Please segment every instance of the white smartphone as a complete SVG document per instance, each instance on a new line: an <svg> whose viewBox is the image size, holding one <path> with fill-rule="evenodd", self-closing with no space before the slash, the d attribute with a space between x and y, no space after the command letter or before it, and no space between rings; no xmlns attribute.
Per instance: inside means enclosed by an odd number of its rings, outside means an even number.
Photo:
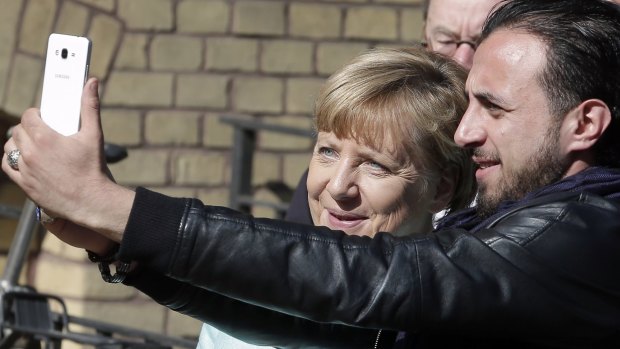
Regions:
<svg viewBox="0 0 620 349"><path fill-rule="evenodd" d="M75 133L79 130L80 118L81 96L88 74L92 42L87 38L83 37L52 33L49 37L48 42L42 92L41 101L41 117L51 128L64 135L70 135Z"/></svg>

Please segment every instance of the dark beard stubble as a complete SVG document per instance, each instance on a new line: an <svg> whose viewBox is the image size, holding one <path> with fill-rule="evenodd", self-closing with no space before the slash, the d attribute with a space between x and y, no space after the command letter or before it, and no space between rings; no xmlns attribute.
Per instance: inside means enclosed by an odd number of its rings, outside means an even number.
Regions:
<svg viewBox="0 0 620 349"><path fill-rule="evenodd" d="M482 218L486 218L495 213L500 203L504 201L522 199L527 193L557 181L564 177L568 167L568 159L562 159L559 154L559 128L554 127L546 137L542 145L534 154L530 161L519 170L506 173L500 179L495 190L483 184L479 184L477 203L477 209L478 215Z"/></svg>

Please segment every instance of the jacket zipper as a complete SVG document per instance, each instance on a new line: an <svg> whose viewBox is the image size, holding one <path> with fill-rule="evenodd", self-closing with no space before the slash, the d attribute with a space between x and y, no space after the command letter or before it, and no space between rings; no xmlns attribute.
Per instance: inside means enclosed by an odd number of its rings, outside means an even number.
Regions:
<svg viewBox="0 0 620 349"><path fill-rule="evenodd" d="M382 331L381 329L379 330L378 331L377 336L375 341L374 348L374 349L378 349L379 342Z"/></svg>

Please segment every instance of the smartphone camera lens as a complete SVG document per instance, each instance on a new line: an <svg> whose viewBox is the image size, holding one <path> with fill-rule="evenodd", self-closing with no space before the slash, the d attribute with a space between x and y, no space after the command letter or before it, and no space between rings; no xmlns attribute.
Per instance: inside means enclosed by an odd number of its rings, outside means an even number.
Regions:
<svg viewBox="0 0 620 349"><path fill-rule="evenodd" d="M66 59L68 56L68 50L65 48L63 48L61 52L61 55L62 59Z"/></svg>

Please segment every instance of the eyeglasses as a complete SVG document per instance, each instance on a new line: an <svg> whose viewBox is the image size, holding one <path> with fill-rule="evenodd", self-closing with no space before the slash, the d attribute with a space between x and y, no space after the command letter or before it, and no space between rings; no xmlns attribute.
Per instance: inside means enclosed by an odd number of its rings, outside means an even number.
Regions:
<svg viewBox="0 0 620 349"><path fill-rule="evenodd" d="M431 39L430 42L422 42L423 46L428 48L433 51L440 53L447 56L452 56L461 45L468 45L475 51L477 48L477 43L473 41L465 40L435 40Z"/></svg>

